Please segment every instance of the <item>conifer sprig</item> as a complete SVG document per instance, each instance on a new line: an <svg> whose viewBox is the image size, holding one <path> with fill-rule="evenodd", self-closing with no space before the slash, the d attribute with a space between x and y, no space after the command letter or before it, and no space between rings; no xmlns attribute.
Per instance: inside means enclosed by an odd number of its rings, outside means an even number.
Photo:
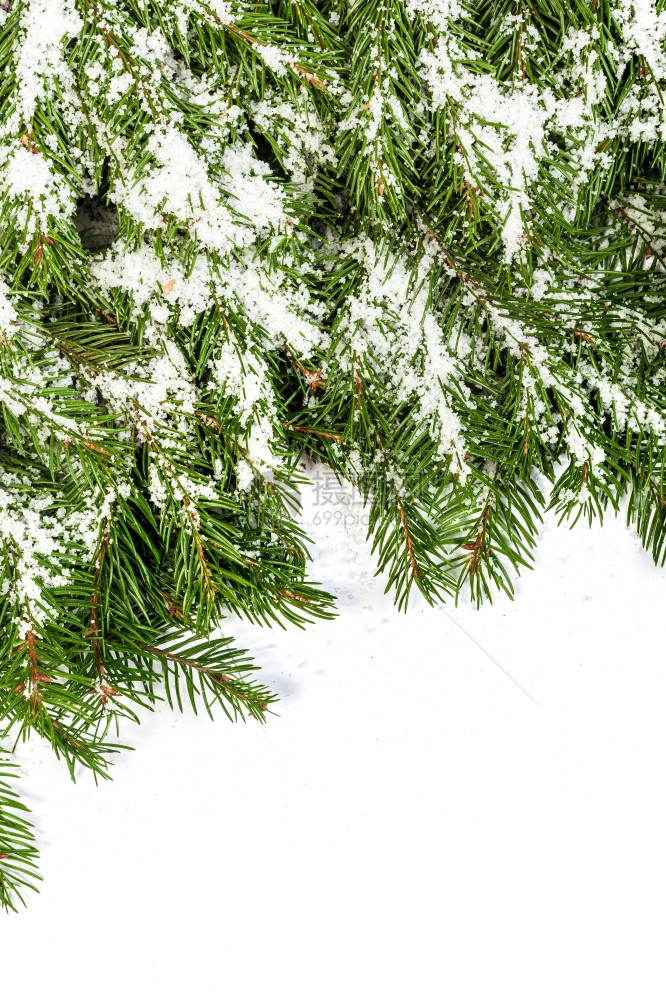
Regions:
<svg viewBox="0 0 666 1000"><path fill-rule="evenodd" d="M214 638L230 611L264 624L301 624L333 614L334 598L307 577L308 540L299 522L299 457L303 450L355 485L369 504L369 530L378 566L402 610L416 588L431 603L467 593L478 603L514 589L516 573L531 564L546 503L537 479L552 483L549 505L570 522L602 516L628 495L628 518L658 564L666 559L665 408L666 15L665 0L389 0L353 3L348 0L180 0L167 6L154 0L2 0L0 14L0 716L6 740L39 732L71 769L80 762L107 776L121 719L134 720L158 699L263 720L274 700L230 637ZM0 812L0 838L11 844L28 882L35 845L9 791ZM2 874L0 903L8 906L21 881Z"/></svg>
<svg viewBox="0 0 666 1000"><path fill-rule="evenodd" d="M38 855L33 828L27 818L28 809L12 788L11 780L16 777L16 766L7 760L5 754L0 754L0 907L9 910L17 910L17 901L25 905L24 893L27 888L34 889L41 878L37 871L37 859Z"/></svg>

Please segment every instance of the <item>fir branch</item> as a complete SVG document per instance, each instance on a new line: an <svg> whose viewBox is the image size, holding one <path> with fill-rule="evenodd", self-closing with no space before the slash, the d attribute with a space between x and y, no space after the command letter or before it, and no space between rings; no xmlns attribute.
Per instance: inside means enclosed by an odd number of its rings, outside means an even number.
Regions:
<svg viewBox="0 0 666 1000"><path fill-rule="evenodd" d="M666 338L665 283L666 145L664 138L666 39L660 3L501 1L441 5L434 0L298 1L185 0L169 7L155 0L25 0L0 11L0 712L3 733L42 734L72 770L80 762L108 776L111 726L165 695L174 704L220 705L230 718L265 717L272 697L242 671L252 669L228 641L211 638L229 610L266 625L332 616L334 598L306 577L308 539L300 523L298 456L304 451L356 486L368 505L373 553L401 610L416 587L430 603L469 592L479 604L500 589L512 596L515 576L531 563L545 501L535 484L537 473L553 483L549 504L563 519L600 518L628 493L628 518L657 563L665 557Z"/></svg>
<svg viewBox="0 0 666 1000"><path fill-rule="evenodd" d="M159 647L141 643L141 649L156 658L163 666L163 676L167 699L170 706L176 705L182 711L183 706L180 683L184 678L187 695L196 714L198 699L202 701L208 715L212 718L212 706L218 703L230 720L244 719L246 715L263 722L270 705L277 701L276 696L263 686L249 682L247 671L251 664L244 656L246 651L230 648L231 638L210 639L203 643L181 637L174 642L174 635L164 636Z"/></svg>
<svg viewBox="0 0 666 1000"><path fill-rule="evenodd" d="M22 892L26 889L36 890L41 877L37 872L38 852L35 843L34 829L27 817L29 810L20 800L8 781L16 777L17 769L14 764L6 759L4 752L0 750L0 907L6 910L17 910L17 902L27 905Z"/></svg>

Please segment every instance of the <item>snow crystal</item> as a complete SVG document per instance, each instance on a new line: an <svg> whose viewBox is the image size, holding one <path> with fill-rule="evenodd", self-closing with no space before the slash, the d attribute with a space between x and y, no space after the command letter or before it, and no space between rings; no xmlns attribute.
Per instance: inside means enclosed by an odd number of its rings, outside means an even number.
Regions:
<svg viewBox="0 0 666 1000"><path fill-rule="evenodd" d="M18 318L9 295L9 287L4 280L0 277L0 340L8 341L11 337L10 327L18 323Z"/></svg>
<svg viewBox="0 0 666 1000"><path fill-rule="evenodd" d="M278 76L283 76L286 72L288 67L293 64L293 59L291 53L282 50L278 47L270 44L255 42L253 48L271 70Z"/></svg>
<svg viewBox="0 0 666 1000"><path fill-rule="evenodd" d="M70 0L26 0L22 6L21 22L16 47L17 108L25 125L29 126L38 101L44 97L50 78L71 79L71 73L63 56L61 43L64 38L76 37L83 28L83 21Z"/></svg>
<svg viewBox="0 0 666 1000"><path fill-rule="evenodd" d="M46 220L49 216L60 217L72 215L75 205L74 192L58 173L50 167L44 156L31 154L24 146L17 143L16 148L0 167L0 175L3 179L9 194L27 206L31 205L36 214Z"/></svg>
<svg viewBox="0 0 666 1000"><path fill-rule="evenodd" d="M467 470L461 461L466 446L460 417L447 399L447 385L469 399L469 391L463 382L459 364L469 350L469 341L463 333L459 338L457 355L451 352L437 317L427 305L427 281L416 295L411 291L413 268L407 260L393 255L386 257L367 239L347 242L340 250L352 253L363 261L366 277L356 294L348 297L346 305L348 313L346 350L351 357L368 355L387 366L383 374L389 389L396 394L396 401L410 402L416 397L417 414L424 418L442 459L452 458L452 470L457 472L462 483L465 479ZM427 255L420 261L417 271L420 278L425 278L432 263ZM341 352L337 360L345 365L345 356ZM391 316L391 327L385 322L387 314Z"/></svg>
<svg viewBox="0 0 666 1000"><path fill-rule="evenodd" d="M210 10L222 21L226 23L230 21L232 17L232 4L226 0L206 0L201 6L204 6ZM193 5L191 3L187 5L192 9L196 9L199 4Z"/></svg>
<svg viewBox="0 0 666 1000"><path fill-rule="evenodd" d="M272 226L276 229L285 228L285 219L284 196L279 190L278 186L266 179L271 172L270 165L257 159L249 145L236 144L226 148L222 163L227 175L222 181L223 185L238 202L237 209L246 217L257 232L264 232Z"/></svg>
<svg viewBox="0 0 666 1000"><path fill-rule="evenodd" d="M77 546L84 558L92 559L99 539L102 520L106 515L114 498L113 491L90 493L86 498L87 508L80 511L73 510L57 519L41 511L53 502L49 496L33 499L26 503L24 495L17 490L11 490L6 480L0 488L0 537L9 547L15 562L13 577L5 577L5 593L11 593L18 613L15 619L20 638L24 638L31 629L38 628L47 621L48 613L42 592L45 588L64 586L71 581L71 571L61 565L58 557L73 545Z"/></svg>
<svg viewBox="0 0 666 1000"><path fill-rule="evenodd" d="M323 123L309 107L300 112L291 104L281 99L281 95L274 90L268 90L263 99L252 104L252 117L258 128L264 131L279 132L281 140L281 154L286 171L290 174L293 181L307 186L308 190L312 190L314 186L314 170L308 178L309 172L315 164L335 164L336 156L334 148L327 140L327 132Z"/></svg>
<svg viewBox="0 0 666 1000"><path fill-rule="evenodd" d="M265 364L251 354L246 354L242 359L239 355L238 349L231 344L224 344L219 354L211 364L213 375L224 387L227 395L239 396L235 411L240 414L244 424L252 418L255 405L263 396L269 379Z"/></svg>

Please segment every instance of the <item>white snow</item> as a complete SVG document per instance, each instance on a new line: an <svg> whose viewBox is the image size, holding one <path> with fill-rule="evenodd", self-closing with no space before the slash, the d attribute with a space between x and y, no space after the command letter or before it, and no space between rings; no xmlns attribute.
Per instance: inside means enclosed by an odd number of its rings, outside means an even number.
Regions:
<svg viewBox="0 0 666 1000"><path fill-rule="evenodd" d="M340 596L340 620L268 632L231 617L226 628L265 665L263 679L282 694L279 719L233 727L157 712L120 736L141 745L141 754L119 756L116 785L73 787L36 741L17 750L25 765L27 801L36 804L46 883L26 914L3 918L3 989L18 996L35 953L52 980L105 999L128 987L145 995L315 998L501 997L508 983L512 1000L647 997L663 994L663 919L656 904L666 889L662 784L666 687L659 656L666 581L621 522L556 530L549 515L533 572L519 580L515 605L498 595L493 606L428 609L417 595L407 616L396 613L365 541L369 513L344 485L317 490L319 471L308 468L316 489L306 497L305 525L316 541L309 576ZM297 110L271 86L249 109L234 102L212 72L198 77L175 58L163 32L135 28L127 44L142 69L138 80L110 50L75 83L63 47L84 25L75 0L24 0L16 39L17 83L0 132L0 183L15 204L13 224L28 235L72 218L76 195L54 163L64 139L54 131L33 144L31 125L39 100L58 91L65 129L92 128L101 149L123 165L109 195L145 234L127 249L122 239L91 261L90 279L110 297L125 293L155 358L91 376L81 395L93 402L98 390L141 440L189 441L199 392L172 327L188 327L214 302L228 303L248 320L243 342L221 337L209 363L210 389L232 399L246 457L235 468L239 491L276 474L275 401L264 352L280 350L305 358L330 346L322 307L303 282L255 256L265 239L297 273L305 244L290 218L291 188L274 180L249 143L248 123L279 122L284 168L295 190L313 191L317 168L336 165L331 138L305 94ZM497 81L449 25L467 15L459 0L406 0L407 15L431 21L439 42L418 57L424 95L419 110L446 113L461 178L494 208L506 265L522 261L537 185L557 135L578 174L558 211L573 220L581 182L610 161L604 142L666 139L661 87L666 77L666 14L651 0L617 0L613 11L625 42L607 49L620 77L629 59L642 57L648 70L627 92L616 120L603 122L606 76L594 46L599 28L568 30L549 79ZM470 395L460 375L472 348L463 323L447 337L426 293L438 248L428 244L417 267L418 293L410 282L411 261L398 250L386 260L361 237L338 246L363 264L364 278L348 301L337 361L353 374L358 354L376 357L396 402L412 402L462 483L466 432L452 400L454 392ZM486 302L485 314L522 367L521 421L529 415L552 443L561 430L569 456L598 479L605 453L586 439L592 388L621 429L652 431L665 444L664 416L632 389L639 350L656 353L666 330L628 305L617 312L636 342L627 342L619 374L583 360L573 375L530 328ZM66 539L92 560L102 524L131 489L117 469L118 487L85 491L82 510L51 516L8 475L0 485L0 546L12 550L17 572L1 586L16 602L19 641L47 620L42 588L71 582L58 559ZM27 353L0 377L0 401L14 417L33 413L39 441L86 434L44 390L71 384L72 369L53 349L39 368ZM381 196L393 179L384 161L383 130L410 130L377 47L378 85L359 107L335 80L330 87L348 113L340 129L361 128ZM174 497L189 528L198 524L197 501L215 500L223 467L217 459L211 482L176 471L160 450L149 466L148 493L157 510ZM149 158L138 171L127 165L125 136L107 128L111 109L137 85ZM666 213L646 212L646 198L633 191L610 205L644 233L653 254L664 254ZM163 13L184 32L194 12L230 24L238 6L222 0L188 0ZM197 141L185 129L183 111L170 106L163 80L207 114L211 128ZM559 287L556 259L541 259L525 295L546 305ZM7 283L0 278L0 349L22 330ZM294 66L292 50L255 43L255 55L280 79ZM603 294L593 281L582 291L566 275L566 324L575 324L578 304ZM536 27L514 11L505 16L529 55L540 45ZM126 33L126 10L108 7L98 26ZM53 928L77 925L75 962ZM186 234L165 251L159 245L172 217ZM84 119L78 101L79 83L100 102ZM568 415L549 414L544 390L556 391ZM78 169L90 171L90 151L71 147ZM399 494L404 488L398 471L386 472ZM123 927L120 947L108 930ZM587 485L570 499L589 500Z"/></svg>
<svg viewBox="0 0 666 1000"><path fill-rule="evenodd" d="M112 781L95 784L87 773L73 783L36 741L18 747L25 794L37 817L45 880L26 913L3 917L3 948L17 959L3 971L6 991L20 992L36 940L44 966L76 994L91 988L99 1000L113 1000L131 979L135 993L216 996L221 988L237 1000L288 995L292 1000L450 996L460 1000L502 996L507 983L512 1000L653 997L663 981L659 900L666 890L661 784L666 745L663 717L666 684L658 650L666 582L618 518L592 530L580 522L571 532L548 517L535 570L520 581L515 604L499 597L492 607L429 609L417 601L407 615L396 614L364 546L365 513L344 488L306 494L305 523L317 541L311 575L339 592L341 618L308 629L266 630L232 619L226 629L264 665L263 680L282 696L266 727L171 713L165 705L120 735L138 750L118 756ZM84 911L90 918L79 924L76 963L53 929ZM100 928L123 925L122 956L100 953Z"/></svg>
<svg viewBox="0 0 666 1000"><path fill-rule="evenodd" d="M83 27L83 21L72 0L27 0L22 5L21 27L16 46L17 107L23 123L29 127L38 102L49 88L50 81L55 78L71 81L72 74L62 54L62 41L77 36Z"/></svg>

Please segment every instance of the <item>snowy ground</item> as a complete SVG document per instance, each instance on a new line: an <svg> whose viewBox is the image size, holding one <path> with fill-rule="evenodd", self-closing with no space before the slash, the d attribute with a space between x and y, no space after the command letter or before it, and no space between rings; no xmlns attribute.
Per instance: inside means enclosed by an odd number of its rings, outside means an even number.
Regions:
<svg viewBox="0 0 666 1000"><path fill-rule="evenodd" d="M113 781L96 788L88 774L76 784L35 745L23 750L25 794L38 819L45 883L24 914L0 916L2 996L35 996L38 982L54 995L59 982L71 996L282 998L445 998L449 1000L662 999L666 988L663 942L666 931L666 811L664 807L666 681L662 653L666 579L621 521L558 528L553 517L545 524L535 570L518 581L516 602L498 597L493 607L436 610L416 601L406 616L395 612L367 558L361 507L326 495L322 480L307 499L306 520L315 543L312 577L339 594L340 618L301 631L234 626L233 634L265 665L263 679L281 694L280 715L263 727L158 711L125 737L138 749L121 757Z"/></svg>

